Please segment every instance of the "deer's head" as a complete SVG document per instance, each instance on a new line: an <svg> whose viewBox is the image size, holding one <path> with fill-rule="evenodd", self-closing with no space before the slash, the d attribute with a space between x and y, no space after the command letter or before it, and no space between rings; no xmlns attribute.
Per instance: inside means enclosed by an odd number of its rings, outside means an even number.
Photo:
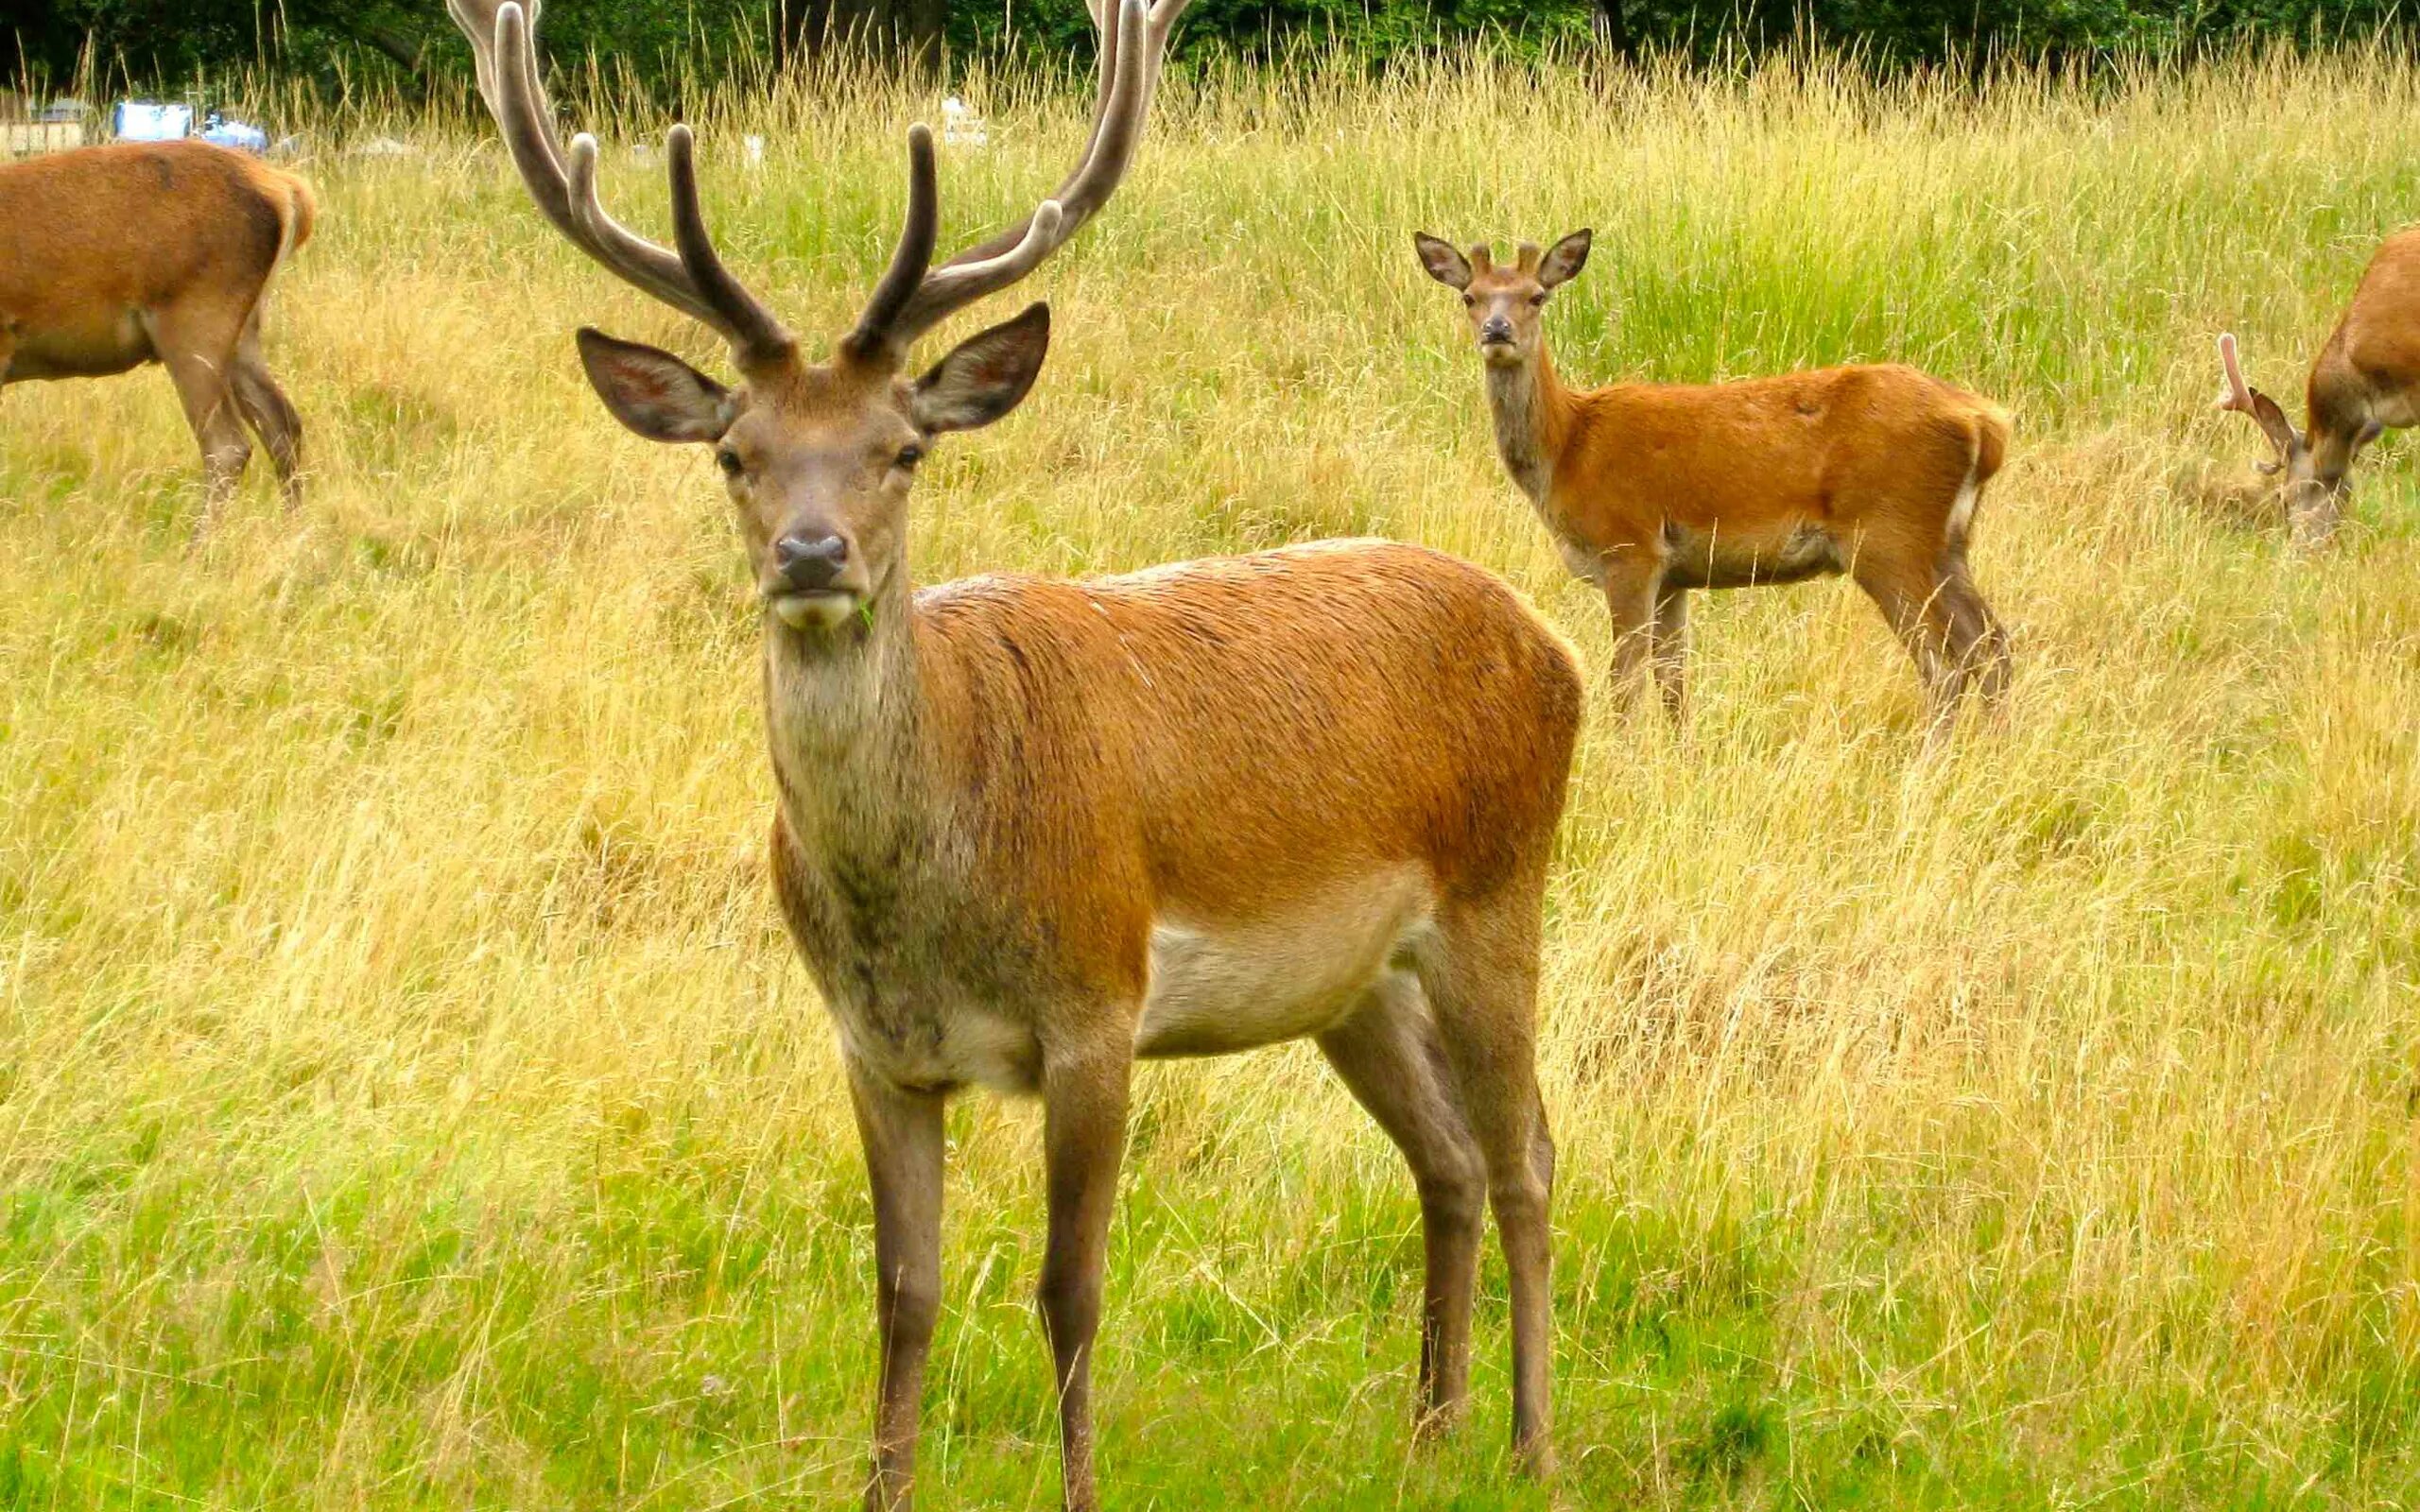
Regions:
<svg viewBox="0 0 2420 1512"><path fill-rule="evenodd" d="M2326 436L2298 431L2276 400L2245 383L2235 336L2228 333L2218 338L2223 379L2216 408L2244 414L2254 421L2273 447L2273 458L2257 464L2260 472L2278 480L2287 510L2298 537L2309 543L2325 539L2342 513L2349 490L2345 473L2354 455L2381 432L2376 421L2364 419L2356 431L2350 423Z"/></svg>
<svg viewBox="0 0 2420 1512"><path fill-rule="evenodd" d="M675 244L666 249L623 228L596 198L597 143L585 133L560 148L533 46L537 1L448 0L450 13L474 44L480 90L533 200L570 241L622 279L715 330L728 341L740 381L728 387L666 352L583 329L578 342L589 382L625 427L653 440L711 445L734 503L767 614L790 632L837 641L881 594L905 592L906 508L917 464L940 435L987 425L1012 410L1032 387L1047 351L1050 314L1043 303L965 340L920 376L908 371L911 345L952 314L1027 277L1105 203L1125 173L1139 137L1168 32L1192 0L1092 0L1100 36L1100 93L1091 136L1075 169L1026 221L935 266L939 209L933 136L922 124L909 130L909 209L891 262L853 327L821 363L806 360L794 335L724 266L702 222L690 129L676 124L666 140Z"/></svg>
<svg viewBox="0 0 2420 1512"><path fill-rule="evenodd" d="M1543 251L1535 243L1521 243L1512 265L1499 267L1488 244L1475 244L1467 256L1438 237L1418 232L1414 239L1420 261L1430 277L1460 293L1482 358L1492 366L1514 367L1527 363L1539 350L1543 310L1552 291L1578 275L1585 266L1592 243L1592 232L1584 229L1569 234Z"/></svg>

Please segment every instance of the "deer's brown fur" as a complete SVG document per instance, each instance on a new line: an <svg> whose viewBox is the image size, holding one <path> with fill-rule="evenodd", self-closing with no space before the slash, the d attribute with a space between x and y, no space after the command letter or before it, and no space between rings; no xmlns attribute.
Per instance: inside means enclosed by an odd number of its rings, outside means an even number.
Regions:
<svg viewBox="0 0 2420 1512"><path fill-rule="evenodd" d="M1435 237L1419 236L1416 249L1429 275L1461 292L1486 367L1488 397L1501 456L1576 573L1603 590L1616 632L1616 684L1628 689L1649 662L1674 717L1685 710L1686 592L1786 583L1846 572L1875 599L1916 662L1937 719L1946 719L1969 687L1996 699L2010 676L2008 640L1974 585L1966 559L1979 493L2004 460L2010 424L1998 407L1915 369L1892 364L1844 367L1716 385L1620 384L1575 390L1558 375L1542 325L1547 296L1585 266L1590 233L1582 231L1547 250L1526 244L1512 265L1498 266L1484 245L1465 255Z"/></svg>
<svg viewBox="0 0 2420 1512"><path fill-rule="evenodd" d="M911 1503L923 1377L939 1314L944 1099L976 1084L1042 1098L1049 1218L1038 1301L1056 1368L1066 1504L1095 1507L1090 1368L1134 1059L1237 1051L1308 1036L1407 1156L1423 1202L1427 1267L1419 1409L1424 1423L1453 1416L1466 1396L1470 1319L1482 1211L1495 1211L1512 1282L1514 1441L1531 1468L1547 1468L1551 1149L1532 1061L1543 885L1581 715L1581 683L1569 650L1500 580L1434 552L1372 541L1334 542L1079 583L999 576L914 591L908 503L918 461L941 435L991 423L1026 397L1047 351L1046 305L967 338L919 378L907 376L913 341L955 312L1022 279L1108 200L1134 150L1167 37L1190 0L1101 5L1102 103L1080 164L1028 220L935 266L938 195L930 133L910 130L910 207L891 266L827 362L807 362L795 336L721 266L699 209L691 135L676 126L669 142L676 250L635 237L596 202L594 142L558 146L521 7L449 0L476 51L482 90L537 206L589 256L726 335L744 383L730 388L663 352L584 331L579 343L591 381L614 415L641 436L714 447L764 604L764 695L777 791L771 868L786 919L838 1030L873 1190L881 1364L867 1506L888 1512Z"/></svg>
<svg viewBox="0 0 2420 1512"><path fill-rule="evenodd" d="M2244 382L2232 335L2220 338L2224 380L2218 407L2246 414L2256 420L2276 454L2263 470L2279 476L2294 539L2306 547L2323 544L2335 533L2349 500L2349 472L2360 450L2385 431L2420 424L2420 228L2386 237L2365 270L2342 316L2311 366L2306 387L2307 426L2298 432L2273 398Z"/></svg>
<svg viewBox="0 0 2420 1512"><path fill-rule="evenodd" d="M203 453L211 507L232 490L251 453L245 427L258 434L291 498L300 486L302 421L263 361L260 343L263 297L275 269L311 235L316 203L303 180L243 155L201 142L97 146L0 167L0 382L112 375L156 360L166 367Z"/></svg>

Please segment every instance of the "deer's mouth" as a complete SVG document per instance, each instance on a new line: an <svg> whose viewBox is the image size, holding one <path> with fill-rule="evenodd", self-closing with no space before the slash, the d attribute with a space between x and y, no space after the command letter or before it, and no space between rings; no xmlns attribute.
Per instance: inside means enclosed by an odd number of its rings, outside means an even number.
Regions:
<svg viewBox="0 0 2420 1512"><path fill-rule="evenodd" d="M834 589L809 592L783 592L769 596L768 603L775 617L791 629L830 631L838 627L858 610L863 595L850 590Z"/></svg>

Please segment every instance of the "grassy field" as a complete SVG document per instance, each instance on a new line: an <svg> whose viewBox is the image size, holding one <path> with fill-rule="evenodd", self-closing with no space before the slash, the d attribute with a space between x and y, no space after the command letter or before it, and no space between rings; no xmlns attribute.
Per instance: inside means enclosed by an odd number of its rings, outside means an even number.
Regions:
<svg viewBox="0 0 2420 1512"><path fill-rule="evenodd" d="M1409 232L1541 238L1593 223L1598 254L1548 319L1567 373L1702 379L1847 359L1909 359L2005 402L2020 439L1980 515L1977 576L2020 641L2012 716L1928 749L1911 673L1868 604L1840 583L1714 598L1699 610L1693 739L1596 708L1549 901L1545 1076L1564 1154L1557 1270L1562 1482L1545 1492L1508 1478L1501 1271L1485 1280L1473 1420L1433 1454L1408 1449L1420 1246L1411 1188L1392 1151L1307 1051L1146 1070L1115 1249L1100 1372L1104 1490L1116 1507L2389 1507L2420 1500L2420 512L2409 443L2380 448L2337 550L2299 558L2246 488L2253 428L2208 413L2217 331L2239 330L2255 382L2290 394L2380 234L2420 215L2420 70L2358 54L2067 83L2018 74L1974 94L1804 63L1720 78L1462 69L1388 81L1170 80L1144 159L1112 211L1035 282L1060 313L1052 363L1018 416L940 449L919 490L920 578L1003 568L1082 573L1358 531L1431 542L1508 574L1601 666L1605 623L1499 472L1459 309L1415 266ZM269 348L309 422L316 491L288 517L258 472L204 549L188 550L199 470L164 377L18 387L0 397L0 1508L706 1508L838 1505L856 1486L873 1383L869 1212L831 1038L769 902L753 608L710 458L624 435L579 379L569 333L586 320L721 365L713 346L560 243L466 122L357 121L420 144L417 157L318 156L322 229L280 285ZM978 1096L954 1113L945 1310L926 1413L926 1505L1047 1506L1057 1485L1045 1354L1028 1303L1042 1224L1035 1110ZM704 112L709 198L727 250L808 331L839 329L882 263L905 192L899 136L935 100L876 90L727 100ZM957 235L1029 206L1077 147L1085 101L1062 88L976 78L996 145L943 163ZM660 231L658 170L614 149L609 201Z"/></svg>

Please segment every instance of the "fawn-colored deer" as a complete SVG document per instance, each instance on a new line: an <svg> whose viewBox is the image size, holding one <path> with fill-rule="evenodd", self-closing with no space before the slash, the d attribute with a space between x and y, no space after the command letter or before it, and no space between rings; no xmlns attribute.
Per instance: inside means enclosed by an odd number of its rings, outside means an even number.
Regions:
<svg viewBox="0 0 2420 1512"><path fill-rule="evenodd" d="M2308 548L2325 544L2339 527L2349 497L2348 473L2360 450L2387 430L2420 424L2420 228L2390 235L2373 257L2341 319L2311 367L2307 385L2307 428L2298 432L2274 399L2244 382L2234 335L2219 337L2223 381L2216 407L2252 417L2275 451L2275 460L2259 464L2263 472L2279 477L2293 540Z"/></svg>
<svg viewBox="0 0 2420 1512"><path fill-rule="evenodd" d="M700 212L690 132L669 135L674 248L648 243L614 222L596 198L596 144L583 135L560 150L522 8L448 0L475 48L481 88L532 198L571 241L615 273L723 335L745 384L729 388L665 352L582 332L586 372L611 411L640 436L714 448L764 602L764 693L777 793L770 864L782 911L838 1030L873 1191L880 1358L869 1507L910 1503L923 1379L940 1308L944 1099L972 1084L1041 1096L1048 1213L1038 1303L1056 1369L1066 1504L1096 1505L1090 1372L1133 1063L1313 1038L1412 1166L1427 1239L1420 1414L1433 1421L1463 1402L1479 1225L1493 1204L1512 1278L1514 1440L1533 1469L1547 1469L1551 1146L1532 1063L1543 885L1582 706L1569 649L1497 578L1433 552L1377 542L1334 542L1077 582L993 576L919 591L911 583L909 495L918 462L940 435L994 422L1024 399L1045 360L1046 305L970 337L916 378L908 349L947 317L1027 276L1108 200L1134 154L1168 34L1190 0L1129 1L1099 10L1101 96L1079 165L1028 220L935 267L938 199L931 133L909 131L908 213L892 259L854 327L820 364L719 260Z"/></svg>
<svg viewBox="0 0 2420 1512"><path fill-rule="evenodd" d="M1482 357L1499 454L1576 574L1602 588L1614 624L1616 686L1627 693L1651 662L1666 707L1677 721L1685 710L1686 592L1783 583L1847 572L1874 600L1915 662L1938 726L1970 688L1996 701L2009 681L2009 641L1971 579L1966 550L1980 491L2003 462L2009 421L1995 405L1904 365L1853 366L1709 386L1620 384L1582 392L1564 386L1550 357L1541 318L1551 292L1582 272L1593 239L1584 229L1546 249L1524 243L1512 265L1498 265L1483 243L1465 254L1426 233L1414 238L1423 268L1461 296Z"/></svg>
<svg viewBox="0 0 2420 1512"><path fill-rule="evenodd" d="M206 483L203 528L238 481L251 454L247 424L267 447L290 501L299 495L302 426L298 414L265 365L260 345L263 295L273 273L311 233L315 212L313 195L302 179L230 150L191 141L94 146L0 166L0 382L112 375L156 360L166 368L203 454Z"/></svg>

